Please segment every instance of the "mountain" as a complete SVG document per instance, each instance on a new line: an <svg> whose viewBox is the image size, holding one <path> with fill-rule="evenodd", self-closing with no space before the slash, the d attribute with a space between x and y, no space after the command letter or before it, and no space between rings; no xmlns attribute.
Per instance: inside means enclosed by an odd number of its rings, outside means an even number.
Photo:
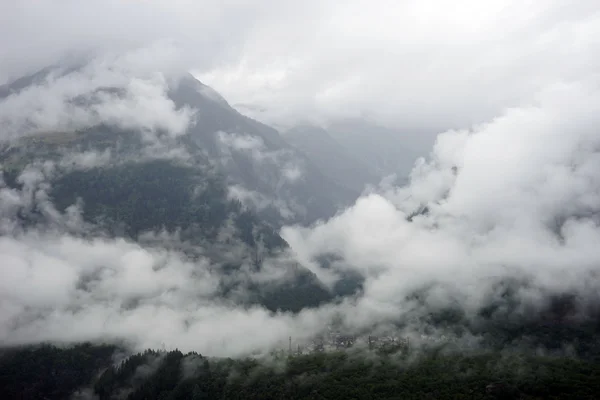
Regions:
<svg viewBox="0 0 600 400"><path fill-rule="evenodd" d="M361 192L367 184L377 184L379 180L378 174L367 164L363 163L348 153L348 151L324 129L313 125L300 125L289 130L284 133L285 138L292 144L307 155L329 178L352 190Z"/></svg>
<svg viewBox="0 0 600 400"><path fill-rule="evenodd" d="M420 132L405 131L384 127L365 119L356 118L333 122L326 127L327 132L344 147L349 154L363 164L368 166L379 178L394 174L401 176L408 176L417 158L425 154L432 147L427 134ZM417 143L422 143L422 145L415 147Z"/></svg>
<svg viewBox="0 0 600 400"><path fill-rule="evenodd" d="M311 223L319 219L331 217L338 210L352 203L361 192L353 188L349 188L328 177L323 169L304 154L292 146L273 128L240 114L212 89L188 75L183 78L168 94L178 107L188 106L197 110L195 121L189 130L189 144L204 152L211 160L217 160L229 185L235 189L233 195L238 195L243 202L247 201L258 209L259 214L273 222L290 222Z"/></svg>
<svg viewBox="0 0 600 400"><path fill-rule="evenodd" d="M11 209L10 223L2 223L2 234L9 234L30 229L55 230L85 237L101 236L120 237L146 245L173 248L192 257L206 257L220 271L222 295L237 301L242 291L242 301L261 304L272 310L298 310L332 300L334 295L307 269L286 258L287 244L279 235L278 228L284 221L309 222L330 216L359 194L330 180L304 155L288 144L276 130L238 113L217 93L188 74L162 77L157 82L127 75L111 80L97 73L98 65L81 65L73 67L49 67L33 75L24 77L0 88L5 111L15 104L40 103L34 113L24 112L24 123L13 122L22 110L15 108L6 125L8 132L16 126L22 130L17 138L9 135L0 144L1 187L20 200ZM247 277L262 270L264 259L271 259L287 278L281 281L256 283ZM190 119L182 132L173 133L167 124L179 127L184 116ZM149 115L145 102L165 114ZM68 121L57 123L54 118L66 116ZM115 71L109 68L104 74L110 77ZM155 90L157 85L164 88L164 94ZM86 89L72 93L74 86Z"/></svg>
<svg viewBox="0 0 600 400"><path fill-rule="evenodd" d="M169 79L166 96L168 100L174 103L177 110L188 109L194 113L186 132L185 145L187 151L200 153L221 172L226 181L230 197L236 198L271 222L280 225L284 223L309 223L334 215L336 211L349 205L358 197L360 191L346 187L330 179L305 155L286 142L277 130L243 115L230 106L226 100L210 87L201 83L189 73ZM43 85L57 80L68 81L73 76L90 74L88 66L81 61L72 65L47 67L34 74L20 78L0 88L0 99L23 92L34 86ZM82 94L69 101L94 105L100 97L115 96L120 89L104 86L93 88L94 93Z"/></svg>

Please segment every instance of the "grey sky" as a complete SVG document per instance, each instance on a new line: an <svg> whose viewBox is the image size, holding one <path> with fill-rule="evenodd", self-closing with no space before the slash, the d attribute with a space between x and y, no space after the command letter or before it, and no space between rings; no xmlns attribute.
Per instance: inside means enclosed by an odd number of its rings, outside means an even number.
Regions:
<svg viewBox="0 0 600 400"><path fill-rule="evenodd" d="M463 128L493 117L504 108L530 102L534 93L549 84L580 79L580 75L594 73L599 68L600 7L595 0L556 0L534 1L496 0L483 2L472 0L453 2L429 0L392 1L384 0L373 2L365 0L252 1L244 0L215 1L167 0L13 1L3 0L1 6L0 76L13 76L23 69L39 66L65 52L92 46L112 48L153 43L157 40L171 39L179 49L178 60L186 68L194 69L205 82L224 94L231 103L248 103L263 106L269 111L260 118L280 122L369 114L379 121L402 127L425 127L440 131L450 128Z"/></svg>

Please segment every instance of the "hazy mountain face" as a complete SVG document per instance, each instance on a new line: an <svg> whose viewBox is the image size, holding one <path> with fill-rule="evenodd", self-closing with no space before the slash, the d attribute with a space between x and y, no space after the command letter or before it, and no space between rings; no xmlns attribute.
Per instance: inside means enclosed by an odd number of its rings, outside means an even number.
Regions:
<svg viewBox="0 0 600 400"><path fill-rule="evenodd" d="M369 184L374 185L379 183L380 178L373 168L354 157L337 141L325 130L316 126L310 125L303 125L291 129L285 132L285 138L292 144L307 155L311 161L315 163L330 179L348 188L357 192L362 192Z"/></svg>
<svg viewBox="0 0 600 400"><path fill-rule="evenodd" d="M366 119L358 118L331 122L324 128L314 125L304 124L285 131L285 138L310 158L327 176L349 188L361 192L371 185L387 184L404 185L408 182L409 175L418 159L427 155L434 140L432 132L416 130L408 130L402 131L381 126Z"/></svg>
<svg viewBox="0 0 600 400"><path fill-rule="evenodd" d="M276 130L242 115L229 106L226 101L208 87L195 80L190 76L186 76L168 93L178 107L193 107L196 111L188 133L190 144L220 166L230 188L229 195L256 210L259 214L275 223L290 222L311 223L318 219L331 217L338 210L351 203L361 193L330 178L311 160L288 144Z"/></svg>
<svg viewBox="0 0 600 400"><path fill-rule="evenodd" d="M170 77L168 82L159 82L163 77L159 74L151 78L157 80L148 85L150 81L136 80L126 83L128 71L107 72L93 63L84 67L61 67L47 68L31 76L21 78L1 89L4 97L11 93L21 94L7 103L16 107L19 99L24 100L31 91L26 88L41 82L49 97L53 84L66 92L60 93L68 105L53 115L46 106L51 102L39 105L45 107L49 114L38 116L49 120L32 121L31 117L21 118L22 126L11 126L20 118L4 117L9 123L8 135L17 130L31 130L28 126L58 124L59 113L63 113L71 126L66 129L77 128L77 124L85 125L89 121L75 121L76 117L97 119L93 124L112 124L109 120L123 117L109 113L119 109L106 110L112 96L117 104L136 101L136 96L155 95L166 107L164 116L154 115L155 121L128 121L138 123L148 129L165 129L176 136L185 133L185 138L180 138L184 150L204 158L206 162L213 164L226 180L229 196L260 213L274 223L291 222L310 222L333 215L338 209L351 203L359 193L330 180L308 159L285 142L276 130L239 114L215 91L199 82L190 75ZM83 79L89 87L78 87L79 94L70 93L78 79ZM119 95L117 87L104 86L104 79L108 85L127 85L124 96ZM162 85L165 93L147 93L157 87L151 85ZM150 109L151 104L146 104L148 109L135 110L141 112L156 112ZM107 111L108 115L99 115L99 107ZM143 118L140 113L134 118ZM144 126L148 124L155 124L159 126ZM66 130L59 126L54 129ZM137 104L140 109L145 105ZM172 115L165 114L172 111Z"/></svg>
<svg viewBox="0 0 600 400"><path fill-rule="evenodd" d="M349 154L363 164L368 166L380 179L393 174L403 177L408 176L418 158L424 156L429 152L434 139L431 133L407 129L403 131L384 127L364 119L357 118L335 122L326 127L329 134L339 142Z"/></svg>

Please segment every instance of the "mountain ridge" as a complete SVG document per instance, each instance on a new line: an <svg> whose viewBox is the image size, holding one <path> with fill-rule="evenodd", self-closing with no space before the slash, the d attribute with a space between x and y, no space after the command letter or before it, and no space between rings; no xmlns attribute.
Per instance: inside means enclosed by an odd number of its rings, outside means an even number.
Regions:
<svg viewBox="0 0 600 400"><path fill-rule="evenodd" d="M305 214L291 213L295 221L312 221L332 215L337 208L337 202L350 201L352 195L341 190L342 196L328 196L337 186L325 178L304 156L282 139L276 130L238 113L217 93L188 74L166 83L165 99L172 102L174 115L183 115L193 109L186 131L173 135L163 127L138 129L131 125L119 126L97 114L112 106L129 106L129 97L137 87L101 85L92 91L65 98L68 110L90 112L99 123L88 124L73 130L39 126L43 130L4 143L0 156L5 188L19 195L23 204L16 212L20 226L27 230L52 224L67 229L67 216L75 212L88 226L113 237L122 236L137 242L149 232L174 234L201 250L202 255L223 266L223 272L233 269L239 277L227 275L223 293L239 293L240 284L244 296L269 308L296 311L332 300L335 296L307 269L277 257L289 247L276 230L284 219L275 213L265 220L265 210L257 209L230 195L231 184L245 185L271 201L296 202L304 206ZM86 66L56 72L52 67L18 80L16 86L5 85L0 90L8 101L38 87L50 90L52 85L68 79L77 79ZM259 273L264 257L272 258L293 276L280 282L256 285L247 280L247 274ZM281 165L302 168L301 178L294 177L291 170L288 181ZM320 186L323 191L315 197L314 186Z"/></svg>

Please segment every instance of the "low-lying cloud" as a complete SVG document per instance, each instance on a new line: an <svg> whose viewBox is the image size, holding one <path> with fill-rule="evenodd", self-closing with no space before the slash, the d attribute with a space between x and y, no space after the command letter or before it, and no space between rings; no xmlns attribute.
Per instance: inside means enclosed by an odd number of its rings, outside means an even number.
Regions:
<svg viewBox="0 0 600 400"><path fill-rule="evenodd" d="M3 125L2 140L14 139L24 135L41 134L49 132L68 132L102 124L113 125L125 130L136 129L152 133L165 132L174 136L185 132L192 116L192 109L177 109L167 95L169 75L158 69L147 73L137 65L143 62L145 48L127 53L122 57L108 55L96 57L80 66L75 64L76 71L65 71L65 67L56 67L39 82L2 99L0 110L0 121ZM135 73L132 78L132 69Z"/></svg>

